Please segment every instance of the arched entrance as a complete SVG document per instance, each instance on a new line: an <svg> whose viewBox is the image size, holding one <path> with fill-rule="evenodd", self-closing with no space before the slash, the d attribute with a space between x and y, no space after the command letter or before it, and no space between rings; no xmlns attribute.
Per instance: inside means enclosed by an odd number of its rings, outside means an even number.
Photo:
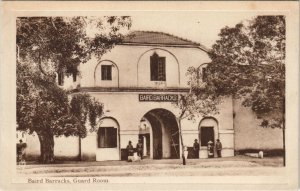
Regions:
<svg viewBox="0 0 300 191"><path fill-rule="evenodd" d="M140 122L139 138L143 141L144 147L144 156L155 159L174 159L179 158L180 154L179 139L178 125L177 124L176 119L173 113L165 109L153 109L145 114L142 118Z"/></svg>
<svg viewBox="0 0 300 191"><path fill-rule="evenodd" d="M207 158L207 149L208 143L209 141L213 142L214 145L216 141L216 139L219 139L219 135L218 122L215 118L211 117L206 117L202 119L199 124L199 135L200 153L200 158ZM216 152L215 155L216 157Z"/></svg>

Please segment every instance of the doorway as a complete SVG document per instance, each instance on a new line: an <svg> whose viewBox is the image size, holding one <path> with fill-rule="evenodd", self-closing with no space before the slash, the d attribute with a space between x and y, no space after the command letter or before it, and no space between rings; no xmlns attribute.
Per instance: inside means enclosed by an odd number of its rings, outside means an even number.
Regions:
<svg viewBox="0 0 300 191"><path fill-rule="evenodd" d="M148 131L140 129L139 138L146 141L146 145L147 153L146 151L148 157L154 159L176 159L180 157L179 137L178 126L174 114L169 111L165 109L155 109L146 113L141 120L140 127L144 127L144 129L149 129Z"/></svg>
<svg viewBox="0 0 300 191"><path fill-rule="evenodd" d="M211 125L211 127L201 127L200 136L201 146L207 146L209 141L213 142L214 144L214 129Z"/></svg>

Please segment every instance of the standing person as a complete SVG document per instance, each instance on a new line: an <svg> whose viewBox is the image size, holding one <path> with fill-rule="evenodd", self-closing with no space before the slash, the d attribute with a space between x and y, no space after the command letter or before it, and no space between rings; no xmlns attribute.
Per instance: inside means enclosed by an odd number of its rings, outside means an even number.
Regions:
<svg viewBox="0 0 300 191"><path fill-rule="evenodd" d="M207 144L208 158L214 158L214 146L212 141L210 140Z"/></svg>
<svg viewBox="0 0 300 191"><path fill-rule="evenodd" d="M25 162L25 150L27 146L26 143L23 143L22 139L20 139L18 144L17 145L17 160L18 164L24 162Z"/></svg>
<svg viewBox="0 0 300 191"><path fill-rule="evenodd" d="M138 156L141 158L142 161L143 153L143 146L142 141L140 138L139 140L136 147Z"/></svg>
<svg viewBox="0 0 300 191"><path fill-rule="evenodd" d="M216 146L217 153L218 157L222 157L221 156L222 145L219 139L217 139Z"/></svg>
<svg viewBox="0 0 300 191"><path fill-rule="evenodd" d="M199 152L200 146L198 142L197 141L199 140L195 139L194 142L193 146L194 154L195 158L199 158Z"/></svg>
<svg viewBox="0 0 300 191"><path fill-rule="evenodd" d="M127 150L128 157L129 156L133 156L134 150L133 145L132 147L132 143L130 140L126 148Z"/></svg>

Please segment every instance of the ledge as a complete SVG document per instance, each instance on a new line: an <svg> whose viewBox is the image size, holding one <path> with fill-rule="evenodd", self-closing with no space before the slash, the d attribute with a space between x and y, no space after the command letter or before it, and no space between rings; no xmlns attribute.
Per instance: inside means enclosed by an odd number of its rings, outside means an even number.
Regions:
<svg viewBox="0 0 300 191"><path fill-rule="evenodd" d="M118 88L114 88L96 87L82 87L72 91L72 93L81 92L189 92L189 88L138 88L134 87Z"/></svg>

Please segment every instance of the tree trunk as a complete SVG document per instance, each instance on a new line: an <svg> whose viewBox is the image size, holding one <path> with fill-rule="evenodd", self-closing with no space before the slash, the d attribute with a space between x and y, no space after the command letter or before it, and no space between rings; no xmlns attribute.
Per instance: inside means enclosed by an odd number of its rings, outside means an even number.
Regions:
<svg viewBox="0 0 300 191"><path fill-rule="evenodd" d="M284 127L285 123L283 120L282 136L283 140L283 166L285 166L285 125Z"/></svg>
<svg viewBox="0 0 300 191"><path fill-rule="evenodd" d="M51 163L55 162L54 161L54 137L52 133L47 131L42 131L37 133L40 143L40 162L44 164Z"/></svg>
<svg viewBox="0 0 300 191"><path fill-rule="evenodd" d="M181 118L178 118L178 124L179 132L181 143L182 153L183 165L186 165L186 160L184 154L184 147L182 134L181 125Z"/></svg>
<svg viewBox="0 0 300 191"><path fill-rule="evenodd" d="M282 129L283 133L283 166L286 166L286 153L285 138L285 95L282 96L284 96L283 103L283 117L282 115L283 121L283 125Z"/></svg>
<svg viewBox="0 0 300 191"><path fill-rule="evenodd" d="M283 119L283 125L282 129L283 133L283 166L286 166L286 154L285 139L285 116Z"/></svg>

